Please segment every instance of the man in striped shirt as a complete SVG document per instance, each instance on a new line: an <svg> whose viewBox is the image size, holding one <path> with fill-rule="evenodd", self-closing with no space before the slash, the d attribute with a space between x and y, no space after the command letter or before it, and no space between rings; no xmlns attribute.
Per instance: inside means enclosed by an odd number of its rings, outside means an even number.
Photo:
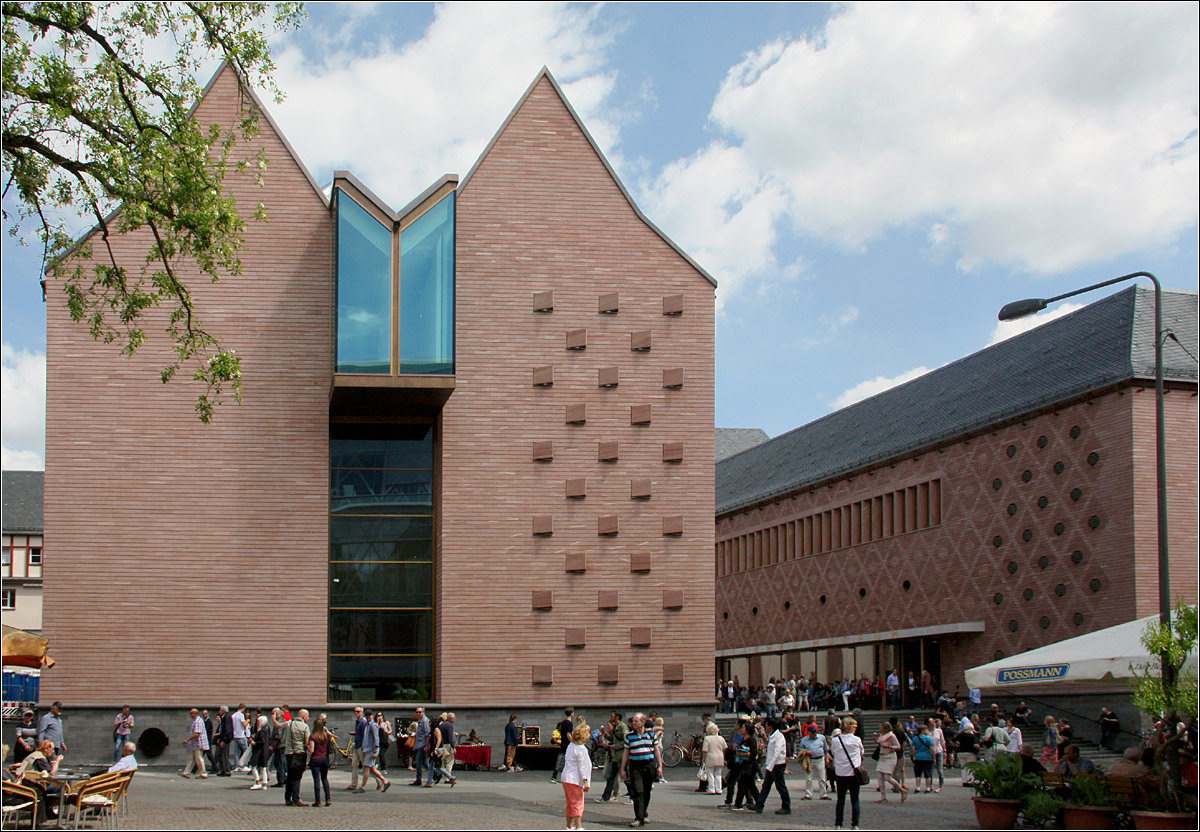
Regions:
<svg viewBox="0 0 1200 832"><path fill-rule="evenodd" d="M661 754L654 742L653 733L646 728L646 717L641 713L637 713L630 720L631 730L626 737L621 766L621 779L627 781L635 812L635 819L631 824L634 828L643 826L649 821L647 812L652 786L656 778L662 776L662 765Z"/></svg>

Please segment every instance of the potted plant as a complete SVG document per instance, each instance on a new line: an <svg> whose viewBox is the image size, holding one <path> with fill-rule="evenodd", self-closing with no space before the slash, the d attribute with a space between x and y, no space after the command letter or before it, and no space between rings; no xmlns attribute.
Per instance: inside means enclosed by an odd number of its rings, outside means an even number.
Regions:
<svg viewBox="0 0 1200 832"><path fill-rule="evenodd" d="M974 779L967 786L977 792L973 800L978 821L982 829L1012 829L1022 809L1022 801L1031 794L1041 789L1041 780L1038 775L1024 773L1020 756L1013 754L999 754L992 762L968 762L965 767L972 772Z"/></svg>
<svg viewBox="0 0 1200 832"><path fill-rule="evenodd" d="M1056 819L1064 804L1063 800L1052 792L1041 790L1036 790L1028 793L1022 800L1021 807L1021 814L1026 825L1035 828L1043 829Z"/></svg>
<svg viewBox="0 0 1200 832"><path fill-rule="evenodd" d="M1063 823L1066 829L1087 830L1115 828L1116 823L1117 805L1112 795L1106 787L1102 778L1094 775L1079 775L1072 780L1070 796L1062 807Z"/></svg>
<svg viewBox="0 0 1200 832"><path fill-rule="evenodd" d="M1146 794L1147 809L1130 812L1137 829L1196 829L1196 793L1182 786L1180 751L1185 738L1175 728L1188 717L1197 715L1197 676L1195 668L1184 670L1188 655L1197 648L1198 607L1178 602L1169 625L1153 621L1142 635L1142 644L1151 655L1159 657L1159 667L1149 666L1142 670L1130 667L1135 677L1133 695L1135 705L1157 725L1153 736L1155 787Z"/></svg>

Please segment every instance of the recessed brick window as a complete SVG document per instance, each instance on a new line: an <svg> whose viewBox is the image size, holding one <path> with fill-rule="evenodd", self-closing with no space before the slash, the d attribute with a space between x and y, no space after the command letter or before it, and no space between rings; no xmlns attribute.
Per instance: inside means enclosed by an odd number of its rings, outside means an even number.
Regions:
<svg viewBox="0 0 1200 832"><path fill-rule="evenodd" d="M553 459L553 441L537 441L533 443L532 458L535 461L549 461Z"/></svg>
<svg viewBox="0 0 1200 832"><path fill-rule="evenodd" d="M536 665L532 666L532 685L553 685L553 665Z"/></svg>
<svg viewBox="0 0 1200 832"><path fill-rule="evenodd" d="M1085 557L1083 552L1079 550L1075 550L1071 556L1071 561L1075 564L1080 564L1083 562Z"/></svg>
<svg viewBox="0 0 1200 832"><path fill-rule="evenodd" d="M553 592L549 590L537 590L532 592L532 610L549 610L553 608Z"/></svg>
<svg viewBox="0 0 1200 832"><path fill-rule="evenodd" d="M541 366L533 368L533 386L538 387L552 387L554 382L554 370L553 366Z"/></svg>
<svg viewBox="0 0 1200 832"><path fill-rule="evenodd" d="M564 646L570 648L580 648L586 646L586 628L582 627L571 627L565 629L564 638Z"/></svg>
<svg viewBox="0 0 1200 832"><path fill-rule="evenodd" d="M1072 439L1077 439L1082 435L1082 430L1080 426L1076 425L1071 428L1069 434Z"/></svg>
<svg viewBox="0 0 1200 832"><path fill-rule="evenodd" d="M1014 445L1009 445L1006 451L1008 457L1011 458L1015 457L1017 453L1017 447Z"/></svg>
<svg viewBox="0 0 1200 832"><path fill-rule="evenodd" d="M1025 601L1031 601L1034 596L1034 592L1031 588L1027 588L1023 593L1023 597Z"/></svg>
<svg viewBox="0 0 1200 832"><path fill-rule="evenodd" d="M1042 555L1039 559L1038 564L1039 568L1044 569L1048 568L1050 564L1050 557Z"/></svg>
<svg viewBox="0 0 1200 832"><path fill-rule="evenodd" d="M603 515L598 518L597 523L597 534L603 536L616 536L619 532L619 520L618 515Z"/></svg>
<svg viewBox="0 0 1200 832"><path fill-rule="evenodd" d="M684 665L681 663L669 663L663 665L663 684L677 684L684 682Z"/></svg>
<svg viewBox="0 0 1200 832"><path fill-rule="evenodd" d="M619 683L619 666L615 664L607 664L597 666L597 680L598 684L607 685L615 685Z"/></svg>
<svg viewBox="0 0 1200 832"><path fill-rule="evenodd" d="M554 307L553 291L543 291L533 293L533 312L547 313L552 311Z"/></svg>
<svg viewBox="0 0 1200 832"><path fill-rule="evenodd" d="M684 295L681 294L677 295L667 296L663 298L663 315L670 316L681 316L684 311Z"/></svg>
<svg viewBox="0 0 1200 832"><path fill-rule="evenodd" d="M663 609L681 609L684 605L684 590L673 589L663 591Z"/></svg>
<svg viewBox="0 0 1200 832"><path fill-rule="evenodd" d="M597 609L602 610L614 610L619 608L619 592L616 590L599 590L597 594Z"/></svg>
<svg viewBox="0 0 1200 832"><path fill-rule="evenodd" d="M578 351L585 350L587 346L587 329L575 329L566 331L566 343L565 345L567 350Z"/></svg>
<svg viewBox="0 0 1200 832"><path fill-rule="evenodd" d="M1061 475L1065 470L1065 463L1061 461L1055 463L1053 468L1055 475Z"/></svg>
<svg viewBox="0 0 1200 832"><path fill-rule="evenodd" d="M630 572L650 572L652 565L652 557L650 552L634 552L630 554Z"/></svg>
<svg viewBox="0 0 1200 832"><path fill-rule="evenodd" d="M1102 582L1098 579L1094 579L1090 581L1089 586L1090 590L1094 593L1100 591L1102 587Z"/></svg>
<svg viewBox="0 0 1200 832"><path fill-rule="evenodd" d="M1081 613L1075 613L1073 617L1073 622L1077 627L1081 626L1085 623L1086 619L1085 615Z"/></svg>
<svg viewBox="0 0 1200 832"><path fill-rule="evenodd" d="M1002 536L997 535L992 539L992 544L995 548L999 548L1003 546L1004 540Z"/></svg>
<svg viewBox="0 0 1200 832"><path fill-rule="evenodd" d="M565 497L569 499L582 499L586 497L587 486L587 482L586 478L573 478L565 480Z"/></svg>
<svg viewBox="0 0 1200 832"><path fill-rule="evenodd" d="M1017 632L1019 628L1019 624L1015 619L1008 622L1008 628L1010 632Z"/></svg>
<svg viewBox="0 0 1200 832"><path fill-rule="evenodd" d="M1079 501L1083 495L1083 491L1079 488L1074 488L1070 494L1070 498L1074 501Z"/></svg>
<svg viewBox="0 0 1200 832"><path fill-rule="evenodd" d="M1094 452L1087 457L1087 463L1091 466L1095 466L1100 461L1100 457L1098 453Z"/></svg>
<svg viewBox="0 0 1200 832"><path fill-rule="evenodd" d="M619 369L616 367L598 368L597 375L597 387L609 389L618 387L619 383Z"/></svg>
<svg viewBox="0 0 1200 832"><path fill-rule="evenodd" d="M649 479L636 479L631 482L631 499L640 500L649 500L651 496L652 481Z"/></svg>
<svg viewBox="0 0 1200 832"><path fill-rule="evenodd" d="M597 457L598 461L616 461L618 458L618 442L614 441L607 441L598 443Z"/></svg>
<svg viewBox="0 0 1200 832"><path fill-rule="evenodd" d="M1032 471L1027 469L1022 473L1021 478L1023 482L1028 483L1032 481L1033 477Z"/></svg>
<svg viewBox="0 0 1200 832"><path fill-rule="evenodd" d="M1061 583L1055 586L1055 594L1059 597L1065 596L1067 589L1066 585Z"/></svg>
<svg viewBox="0 0 1200 832"><path fill-rule="evenodd" d="M647 352L651 350L652 342L652 332L648 330L631 333L631 351L640 352Z"/></svg>
<svg viewBox="0 0 1200 832"><path fill-rule="evenodd" d="M1018 513L1019 508L1017 503L1010 503L1007 508L1007 512L1010 516L1014 516Z"/></svg>
<svg viewBox="0 0 1200 832"><path fill-rule="evenodd" d="M663 518L663 536L681 536L683 533L683 515L668 516Z"/></svg>
<svg viewBox="0 0 1200 832"><path fill-rule="evenodd" d="M631 406L630 413L630 421L631 425L647 425L651 423L651 405L637 405Z"/></svg>
<svg viewBox="0 0 1200 832"><path fill-rule="evenodd" d="M992 481L992 486L995 491L999 491L1003 486L1003 482L1001 478L997 478Z"/></svg>
<svg viewBox="0 0 1200 832"><path fill-rule="evenodd" d="M1037 502L1038 507L1043 509L1049 506L1049 498L1046 496L1041 496Z"/></svg>
<svg viewBox="0 0 1200 832"><path fill-rule="evenodd" d="M647 647L651 646L652 636L652 629L649 627L633 627L630 631L630 646L635 647Z"/></svg>
<svg viewBox="0 0 1200 832"><path fill-rule="evenodd" d="M1094 529L1092 530L1098 529L1101 525L1101 518L1098 516L1093 516L1089 518L1088 523L1089 528Z"/></svg>
<svg viewBox="0 0 1200 832"><path fill-rule="evenodd" d="M1007 569L1010 574L1015 574L1019 571L1019 566L1016 561L1012 561L1008 563Z"/></svg>
<svg viewBox="0 0 1200 832"><path fill-rule="evenodd" d="M683 368L673 368L669 369L664 369L662 373L662 386L666 389L679 389L683 387L684 383L684 372Z"/></svg>
<svg viewBox="0 0 1200 832"><path fill-rule="evenodd" d="M683 442L669 442L663 443L662 450L662 462L681 462L683 458L684 447Z"/></svg>
<svg viewBox="0 0 1200 832"><path fill-rule="evenodd" d="M579 404L566 405L565 420L566 424L586 424L586 404L581 403Z"/></svg>
<svg viewBox="0 0 1200 832"><path fill-rule="evenodd" d="M1053 530L1056 536L1060 536L1065 533L1066 529L1065 524L1060 522L1055 525Z"/></svg>
<svg viewBox="0 0 1200 832"><path fill-rule="evenodd" d="M1042 616L1039 622L1041 629L1048 629L1051 625L1051 619L1047 616Z"/></svg>
<svg viewBox="0 0 1200 832"><path fill-rule="evenodd" d="M565 571L569 573L582 573L587 571L587 560L586 553L567 553L565 557Z"/></svg>
<svg viewBox="0 0 1200 832"><path fill-rule="evenodd" d="M1048 436L1043 435L1038 438L1037 443L1038 448L1042 449L1046 448L1049 443Z"/></svg>
<svg viewBox="0 0 1200 832"><path fill-rule="evenodd" d="M553 517L549 515L539 515L532 518L532 534L536 536L548 536L553 534Z"/></svg>
<svg viewBox="0 0 1200 832"><path fill-rule="evenodd" d="M598 312L601 314L617 314L619 310L619 293L613 292L600 295L598 301Z"/></svg>
<svg viewBox="0 0 1200 832"><path fill-rule="evenodd" d="M993 602L997 605L1003 604L1004 596L1000 593L996 593L993 597Z"/></svg>

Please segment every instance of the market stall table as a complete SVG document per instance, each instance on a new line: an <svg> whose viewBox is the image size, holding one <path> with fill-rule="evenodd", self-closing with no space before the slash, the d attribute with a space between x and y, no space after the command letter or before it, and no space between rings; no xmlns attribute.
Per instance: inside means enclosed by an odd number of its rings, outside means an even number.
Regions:
<svg viewBox="0 0 1200 832"><path fill-rule="evenodd" d="M455 765L473 765L485 769L490 769L491 746L485 745L460 745L455 748Z"/></svg>

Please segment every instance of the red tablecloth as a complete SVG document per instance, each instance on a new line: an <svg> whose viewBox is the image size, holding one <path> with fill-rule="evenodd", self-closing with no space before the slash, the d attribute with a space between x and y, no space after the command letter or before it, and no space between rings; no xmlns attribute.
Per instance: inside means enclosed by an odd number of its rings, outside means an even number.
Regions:
<svg viewBox="0 0 1200 832"><path fill-rule="evenodd" d="M471 764L486 768L490 768L491 747L484 745L471 746L461 745L455 748L455 764Z"/></svg>

